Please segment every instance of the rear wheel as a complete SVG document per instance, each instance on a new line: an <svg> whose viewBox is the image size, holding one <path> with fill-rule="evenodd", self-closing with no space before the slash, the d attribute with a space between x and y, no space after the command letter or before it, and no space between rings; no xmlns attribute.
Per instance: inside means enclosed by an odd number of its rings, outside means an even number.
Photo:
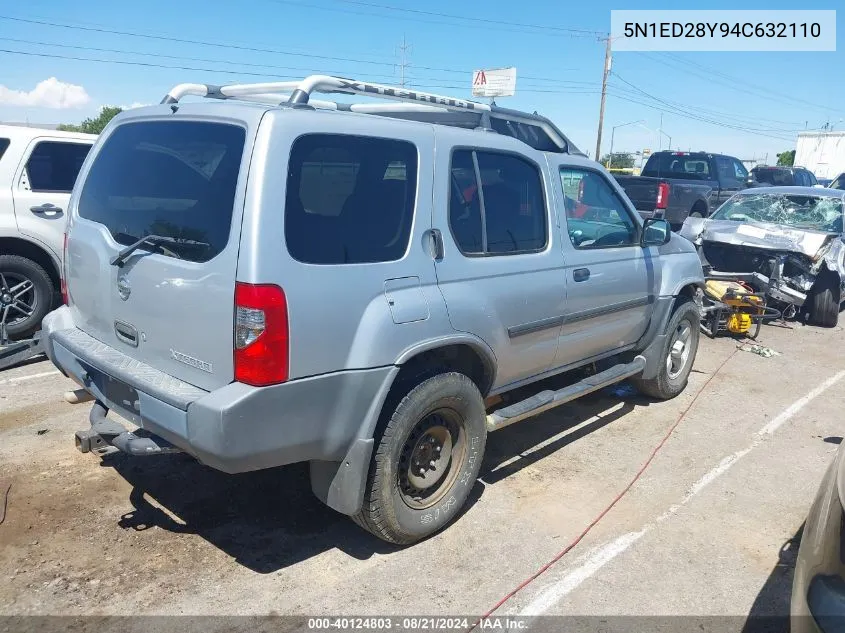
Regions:
<svg viewBox="0 0 845 633"><path fill-rule="evenodd" d="M54 294L53 285L46 271L38 264L26 258L15 255L1 255L0 260L0 324L5 324L7 334L11 338L25 338L40 328L41 322L51 308Z"/></svg>
<svg viewBox="0 0 845 633"><path fill-rule="evenodd" d="M699 311L694 301L687 299L677 307L668 324L664 345L660 358L660 365L656 376L651 379L634 378L631 382L643 394L662 400L674 398L684 390L696 356L700 333L699 323L700 317Z"/></svg>
<svg viewBox="0 0 845 633"><path fill-rule="evenodd" d="M808 300L809 306L808 314L810 323L824 327L833 327L837 325L839 316L838 283L837 277L829 273L821 276L809 294Z"/></svg>
<svg viewBox="0 0 845 633"><path fill-rule="evenodd" d="M486 442L485 411L481 395L475 384L465 375L453 372L436 375L421 382L408 392L392 412L378 443L369 472L362 510L353 518L359 525L385 541L398 544L409 544L426 537L448 525L461 510L478 475Z"/></svg>
<svg viewBox="0 0 845 633"><path fill-rule="evenodd" d="M704 218L706 215L706 207L700 203L696 203L691 210L688 217L699 218Z"/></svg>

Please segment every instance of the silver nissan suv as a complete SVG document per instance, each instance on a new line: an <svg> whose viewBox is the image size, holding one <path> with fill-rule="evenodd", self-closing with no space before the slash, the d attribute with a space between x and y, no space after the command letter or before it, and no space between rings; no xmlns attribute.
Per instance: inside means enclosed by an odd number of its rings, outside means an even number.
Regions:
<svg viewBox="0 0 845 633"><path fill-rule="evenodd" d="M67 303L44 318L49 357L93 399L89 428L75 434L78 449L101 454L116 450L142 456L181 451L218 470L235 473L308 461L313 491L321 500L387 542L412 543L448 525L460 511L478 475L488 433L626 378L652 398L673 398L685 388L698 346L697 290L704 282L695 247L658 218L644 222L604 168L584 156L551 122L540 116L454 98L333 77L313 76L297 82L232 86L178 85L158 105L123 112L107 126L86 160L71 200L63 267ZM540 380L579 368L593 369L559 390L536 386ZM313 92L380 97L385 103L338 103L311 99Z"/></svg>

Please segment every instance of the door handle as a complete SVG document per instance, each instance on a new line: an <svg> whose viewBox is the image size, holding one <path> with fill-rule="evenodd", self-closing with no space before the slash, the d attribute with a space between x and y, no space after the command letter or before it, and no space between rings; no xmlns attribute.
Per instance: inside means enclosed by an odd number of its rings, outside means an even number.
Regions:
<svg viewBox="0 0 845 633"><path fill-rule="evenodd" d="M431 253L434 260L439 261L443 259L444 255L444 250L443 239L441 231L437 229L430 229L431 247Z"/></svg>
<svg viewBox="0 0 845 633"><path fill-rule="evenodd" d="M36 206L31 207L30 211L35 214L50 214L59 215L63 213L63 209L54 205L50 203L46 203Z"/></svg>
<svg viewBox="0 0 845 633"><path fill-rule="evenodd" d="M585 281L589 278L590 274L590 270L587 268L579 268L573 270L573 278L575 282L580 282Z"/></svg>

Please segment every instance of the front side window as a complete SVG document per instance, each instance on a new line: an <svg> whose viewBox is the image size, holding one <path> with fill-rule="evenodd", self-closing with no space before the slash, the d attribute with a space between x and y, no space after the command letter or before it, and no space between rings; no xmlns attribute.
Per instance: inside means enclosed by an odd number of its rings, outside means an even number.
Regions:
<svg viewBox="0 0 845 633"><path fill-rule="evenodd" d="M737 178L733 162L729 159L718 155L715 159L719 180L725 181L736 180Z"/></svg>
<svg viewBox="0 0 845 633"><path fill-rule="evenodd" d="M536 166L523 158L510 154L457 149L453 154L450 175L450 194L449 221L453 236L460 250L466 255L501 255L542 251L547 243L547 214L540 173Z"/></svg>
<svg viewBox="0 0 845 633"><path fill-rule="evenodd" d="M285 237L289 254L300 262L314 264L345 264L386 262L401 259L408 247L413 217L417 178L417 149L411 142L369 137L333 134L309 134L299 138L293 143L287 177L287 192L285 208Z"/></svg>
<svg viewBox="0 0 845 633"><path fill-rule="evenodd" d="M740 181L745 181L748 177L748 172L745 166L738 160L732 159L735 174L735 178Z"/></svg>
<svg viewBox="0 0 845 633"><path fill-rule="evenodd" d="M25 169L30 188L33 192L71 193L82 165L91 147L89 144L41 141L34 148L27 161Z"/></svg>
<svg viewBox="0 0 845 633"><path fill-rule="evenodd" d="M1 160L3 156L10 143L10 140L6 138L0 138L0 158Z"/></svg>
<svg viewBox="0 0 845 633"><path fill-rule="evenodd" d="M559 172L564 193L568 232L572 244L579 249L587 249L630 246L638 243L638 227L621 199L602 175L590 170L570 168L562 168Z"/></svg>

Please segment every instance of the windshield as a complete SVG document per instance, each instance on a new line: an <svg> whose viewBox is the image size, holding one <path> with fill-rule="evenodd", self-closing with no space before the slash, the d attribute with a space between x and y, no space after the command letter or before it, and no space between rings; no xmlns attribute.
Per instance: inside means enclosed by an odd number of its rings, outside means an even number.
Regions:
<svg viewBox="0 0 845 633"><path fill-rule="evenodd" d="M768 222L792 227L839 233L843 231L843 204L841 198L823 197L777 194L752 194L736 196L728 201L710 217L721 220Z"/></svg>

